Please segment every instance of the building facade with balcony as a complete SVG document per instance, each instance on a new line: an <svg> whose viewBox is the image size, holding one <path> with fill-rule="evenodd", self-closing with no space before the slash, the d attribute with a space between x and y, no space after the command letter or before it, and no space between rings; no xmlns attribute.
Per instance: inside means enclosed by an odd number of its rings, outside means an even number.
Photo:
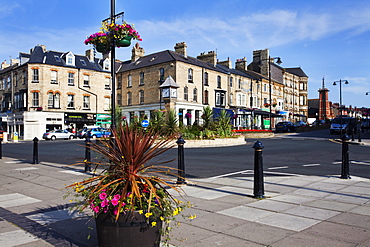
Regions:
<svg viewBox="0 0 370 247"><path fill-rule="evenodd" d="M42 134L48 130L69 128L77 130L86 125L94 125L100 119L105 119L110 110L111 96L110 58L106 56L101 59L96 58L92 49L87 51L85 55L76 55L71 52L59 52L47 50L45 46L37 45L27 53L19 53L19 59L12 59L10 64L3 63L0 72L1 127L11 136L15 134L26 140L31 140L35 137L42 138ZM105 127L109 127L109 122L101 122Z"/></svg>

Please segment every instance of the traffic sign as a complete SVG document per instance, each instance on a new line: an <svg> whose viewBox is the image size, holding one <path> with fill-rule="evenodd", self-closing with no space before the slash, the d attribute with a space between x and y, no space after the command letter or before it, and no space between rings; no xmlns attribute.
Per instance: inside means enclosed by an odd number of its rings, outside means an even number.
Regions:
<svg viewBox="0 0 370 247"><path fill-rule="evenodd" d="M145 119L143 121L142 119L141 126L145 128L149 126L149 121Z"/></svg>

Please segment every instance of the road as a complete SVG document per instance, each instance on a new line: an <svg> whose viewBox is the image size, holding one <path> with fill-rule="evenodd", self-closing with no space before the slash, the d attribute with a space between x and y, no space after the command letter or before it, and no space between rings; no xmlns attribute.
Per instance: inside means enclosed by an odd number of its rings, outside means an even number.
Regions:
<svg viewBox="0 0 370 247"><path fill-rule="evenodd" d="M265 176L272 176L288 174L317 175L340 175L341 171L341 160L342 144L331 141L334 136L330 135L329 135L326 130L301 133L294 135L277 134L274 138L265 138L260 140L264 146L263 153L263 163ZM245 145L226 147L200 148L187 148L184 144L186 178L192 178L213 177L218 176L233 175L253 176L254 158L254 150L252 147L256 139L248 139ZM39 152L39 162L45 162L60 163L68 165L84 159L85 153L84 140L62 140L60 141L40 141L38 146ZM350 175L370 178L370 146L350 145L349 149L350 167ZM3 144L3 156L12 157L32 163L33 155L33 142L13 143ZM177 159L178 149L175 148L163 154L160 158L166 160ZM177 168L177 160L170 164L170 166Z"/></svg>

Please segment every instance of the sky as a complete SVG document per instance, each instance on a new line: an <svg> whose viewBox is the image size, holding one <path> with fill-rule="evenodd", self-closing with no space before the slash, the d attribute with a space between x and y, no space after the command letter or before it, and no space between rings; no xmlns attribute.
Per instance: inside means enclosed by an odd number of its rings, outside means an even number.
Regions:
<svg viewBox="0 0 370 247"><path fill-rule="evenodd" d="M308 89L308 99L317 99L324 77L325 87L329 89L329 100L334 103L339 102L340 95L339 84L334 87L333 82L347 80L349 84L342 83L342 103L347 106L358 107L370 107L370 95L364 94L370 91L370 0L352 0L239 0L130 0L115 0L116 13L124 12L124 20L129 23L133 23L143 40L139 45L149 54L165 50L174 50L175 43L186 42L188 56L197 57L201 52L216 51L219 61L231 60L235 66L235 60L246 57L248 64L252 61L253 51L269 48L271 57L281 57L283 68L301 67L309 78ZM39 44L46 46L47 50L66 52L70 51L82 56L89 47L83 43L87 36L98 31L102 21L110 16L112 0L0 0L0 60L9 62L11 58L17 58L20 52L29 53L30 49ZM130 60L131 48L118 48L116 52L116 58L123 61Z"/></svg>

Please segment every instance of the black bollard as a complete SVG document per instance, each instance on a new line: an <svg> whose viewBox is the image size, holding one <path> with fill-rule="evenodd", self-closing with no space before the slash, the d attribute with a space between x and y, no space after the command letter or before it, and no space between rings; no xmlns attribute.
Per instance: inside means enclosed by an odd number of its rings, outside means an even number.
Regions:
<svg viewBox="0 0 370 247"><path fill-rule="evenodd" d="M263 163L262 150L264 147L262 143L258 141L256 141L252 148L256 149L255 150L254 163L254 197L260 199L266 198L264 196L264 188L263 169Z"/></svg>
<svg viewBox="0 0 370 247"><path fill-rule="evenodd" d="M33 148L33 160L32 164L39 164L38 157L38 142L39 140L36 136L33 140L34 143Z"/></svg>
<svg viewBox="0 0 370 247"><path fill-rule="evenodd" d="M90 138L88 137L86 137L85 144L85 161L84 159L85 165L85 172L90 172L91 170L91 160L90 143Z"/></svg>
<svg viewBox="0 0 370 247"><path fill-rule="evenodd" d="M341 175L340 179L351 179L350 175L349 174L349 147L348 149L349 143L349 139L348 135L344 134L342 137L342 160Z"/></svg>
<svg viewBox="0 0 370 247"><path fill-rule="evenodd" d="M177 184L186 184L185 177L185 173L184 156L184 144L186 143L184 139L183 139L181 135L176 142L178 145L178 175Z"/></svg>
<svg viewBox="0 0 370 247"><path fill-rule="evenodd" d="M0 159L2 159L2 143L3 139L1 136L0 141Z"/></svg>

